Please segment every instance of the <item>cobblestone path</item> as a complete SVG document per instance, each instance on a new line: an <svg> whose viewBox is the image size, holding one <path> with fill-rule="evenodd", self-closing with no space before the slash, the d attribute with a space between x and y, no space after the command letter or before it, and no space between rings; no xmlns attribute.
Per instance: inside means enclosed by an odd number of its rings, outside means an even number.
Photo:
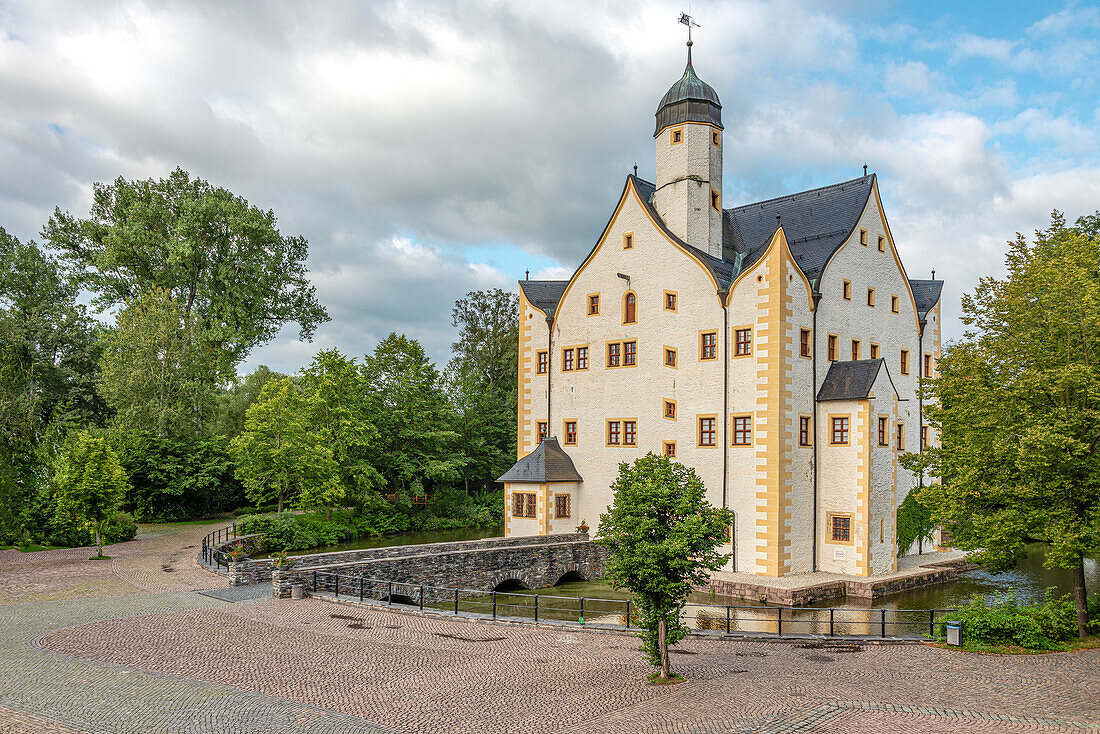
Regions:
<svg viewBox="0 0 1100 734"><path fill-rule="evenodd" d="M45 569L45 578L20 579L0 554L0 585L20 580L22 588L1 598L0 605L0 733L89 734L124 732L312 732L600 733L644 731L755 734L790 732L1037 732L1100 731L1100 649L1074 654L1001 657L968 655L921 646L855 646L838 648L690 639L681 644L673 662L690 681L658 689L641 683L647 670L631 637L496 626L413 616L311 600L278 600L209 589L225 584L193 563L191 546L210 526L114 546L109 552L119 563L84 565L88 550L21 554L21 573ZM72 584L65 567L82 580Z"/></svg>

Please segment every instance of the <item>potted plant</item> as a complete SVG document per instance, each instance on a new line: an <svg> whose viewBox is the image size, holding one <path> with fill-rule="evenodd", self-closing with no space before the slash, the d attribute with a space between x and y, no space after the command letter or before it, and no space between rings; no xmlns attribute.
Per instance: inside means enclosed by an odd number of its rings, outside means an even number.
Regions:
<svg viewBox="0 0 1100 734"><path fill-rule="evenodd" d="M577 528L577 532L580 533L587 534L589 531L589 526L586 520L582 518L580 524Z"/></svg>

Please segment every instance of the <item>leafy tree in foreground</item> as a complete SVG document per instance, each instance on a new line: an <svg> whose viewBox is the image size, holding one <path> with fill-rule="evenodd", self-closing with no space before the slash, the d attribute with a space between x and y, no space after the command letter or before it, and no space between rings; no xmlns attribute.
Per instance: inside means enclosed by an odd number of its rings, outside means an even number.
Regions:
<svg viewBox="0 0 1100 734"><path fill-rule="evenodd" d="M104 438L85 432L77 434L68 450L62 455L55 481L56 485L58 510L85 522L93 529L97 549L97 558L103 558L102 534L107 524L114 516L129 486L126 475L117 457Z"/></svg>
<svg viewBox="0 0 1100 734"><path fill-rule="evenodd" d="M276 502L280 514L285 503L293 502L301 506L318 506L332 503L340 491L336 464L323 432L314 431L309 419L315 409L288 377L270 381L264 386L259 398L247 411L244 431L231 441L231 452L236 464L236 472L250 499L256 506Z"/></svg>
<svg viewBox="0 0 1100 734"><path fill-rule="evenodd" d="M1079 635L1086 638L1088 619L1083 559L1100 551L1100 240L1085 227L1067 228L1056 211L1050 228L1028 243L1022 235L1010 245L1005 279L983 278L972 295L963 296L963 322L968 328L962 340L946 349L929 391L935 402L925 405L929 421L942 434L942 447L904 458L910 468L926 468L943 477L944 484L926 487L920 499L932 508L933 519L950 533L953 546L975 552L972 557L996 570L1014 567L1027 542L1047 543L1046 566L1073 569Z"/></svg>
<svg viewBox="0 0 1100 734"><path fill-rule="evenodd" d="M614 500L607 513L601 515L597 543L611 551L607 573L612 580L630 590L639 609L643 648L653 665L660 667L659 678L668 681L670 674L668 646L676 643L688 633L681 621L681 613L693 588L707 581L709 571L719 569L730 557L715 550L726 540L734 516L730 510L713 508L706 500L704 485L694 470L661 456L650 453L631 464L620 463L618 476L613 484Z"/></svg>

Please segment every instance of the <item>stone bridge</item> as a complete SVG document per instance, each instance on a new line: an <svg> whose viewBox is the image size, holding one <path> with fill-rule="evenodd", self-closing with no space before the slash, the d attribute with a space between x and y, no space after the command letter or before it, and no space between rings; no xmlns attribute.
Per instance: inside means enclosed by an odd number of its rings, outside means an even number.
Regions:
<svg viewBox="0 0 1100 734"><path fill-rule="evenodd" d="M430 587L427 596L444 598L443 589L459 589L482 592L507 589L551 587L563 579L594 580L604 575L607 553L582 533L547 536L520 537L393 547L298 557L293 568L275 575L276 594L288 594L291 584L302 583L311 589L315 583L319 590L335 590L337 575L345 593L357 593L360 585L375 599L385 599L390 594L405 596L419 595L419 586Z"/></svg>

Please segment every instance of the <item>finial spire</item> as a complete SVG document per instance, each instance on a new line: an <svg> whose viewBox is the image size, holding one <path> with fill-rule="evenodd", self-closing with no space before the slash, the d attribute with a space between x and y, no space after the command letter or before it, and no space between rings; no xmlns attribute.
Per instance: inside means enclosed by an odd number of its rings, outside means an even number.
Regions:
<svg viewBox="0 0 1100 734"><path fill-rule="evenodd" d="M867 174L868 166L865 162L863 165L863 171L865 177Z"/></svg>
<svg viewBox="0 0 1100 734"><path fill-rule="evenodd" d="M529 280L529 276L530 272L528 268L526 271L525 269L525 281Z"/></svg>
<svg viewBox="0 0 1100 734"><path fill-rule="evenodd" d="M700 27L689 14L682 12L678 22L686 26L688 30L687 51L687 62L688 66L692 66L692 56L691 52L693 43L691 37L691 29L694 27Z"/></svg>
<svg viewBox="0 0 1100 734"><path fill-rule="evenodd" d="M634 172L634 176L637 177L638 166L637 166L636 162L633 167Z"/></svg>
<svg viewBox="0 0 1100 734"><path fill-rule="evenodd" d="M933 267L931 270L931 277L934 282L935 280L935 270Z"/></svg>

